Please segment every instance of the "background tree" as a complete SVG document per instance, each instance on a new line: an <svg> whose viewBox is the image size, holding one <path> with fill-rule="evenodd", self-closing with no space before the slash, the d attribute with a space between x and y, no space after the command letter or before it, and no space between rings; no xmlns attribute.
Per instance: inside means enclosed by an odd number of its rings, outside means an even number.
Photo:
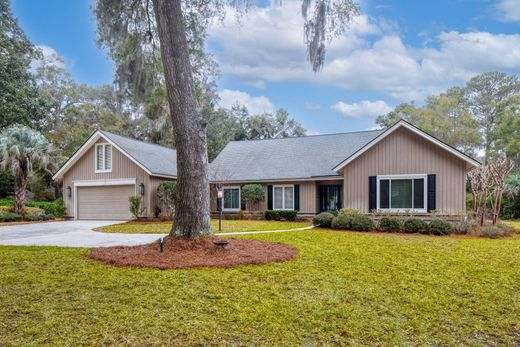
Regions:
<svg viewBox="0 0 520 347"><path fill-rule="evenodd" d="M11 12L8 0L0 0L0 129L16 123L24 124L29 126L38 127L46 112L47 107L43 99L40 97L39 90L30 71L30 65L33 60L41 57L39 52L28 39L18 25Z"/></svg>
<svg viewBox="0 0 520 347"><path fill-rule="evenodd" d="M481 132L483 137L484 149L484 159L486 160L491 155L495 145L493 140L496 122L497 111L500 104L509 98L520 93L520 82L517 76L498 72L488 72L474 77L469 80L463 90L464 101L475 120L479 122Z"/></svg>
<svg viewBox="0 0 520 347"><path fill-rule="evenodd" d="M1 132L0 136L0 166L4 169L11 169L15 178L15 200L14 213L22 215L24 212L24 207L28 174L34 168L39 168L43 170L50 170L52 167L51 163L52 147L45 137L38 132L25 126L19 125L14 125Z"/></svg>
<svg viewBox="0 0 520 347"><path fill-rule="evenodd" d="M499 155L503 154L507 158L513 160L517 168L520 167L520 95L514 95L503 101L497 106L496 113L496 124L493 136L494 149L494 153Z"/></svg>
<svg viewBox="0 0 520 347"><path fill-rule="evenodd" d="M175 210L175 202L177 194L177 183L174 181L168 181L160 184L157 189L157 196L159 204L167 213L168 216L173 219L174 214Z"/></svg>

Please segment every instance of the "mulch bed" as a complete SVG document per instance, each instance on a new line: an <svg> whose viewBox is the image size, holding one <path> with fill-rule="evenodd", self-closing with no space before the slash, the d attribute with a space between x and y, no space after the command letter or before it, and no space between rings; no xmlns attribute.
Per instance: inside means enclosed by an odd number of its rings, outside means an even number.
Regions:
<svg viewBox="0 0 520 347"><path fill-rule="evenodd" d="M227 249L218 248L212 243L216 238L207 237L194 240L175 238L167 238L163 247L163 253L160 252L160 246L158 242L141 246L125 247L111 247L95 248L91 250L89 257L108 265L168 269L213 267L230 267L240 265L265 264L292 260L297 254L297 250L289 245L265 242L249 239L240 239L226 238L229 244Z"/></svg>

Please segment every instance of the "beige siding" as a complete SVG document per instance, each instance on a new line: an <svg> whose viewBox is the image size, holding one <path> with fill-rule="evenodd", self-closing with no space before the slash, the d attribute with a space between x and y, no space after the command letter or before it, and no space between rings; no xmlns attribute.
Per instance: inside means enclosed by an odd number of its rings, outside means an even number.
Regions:
<svg viewBox="0 0 520 347"><path fill-rule="evenodd" d="M465 183L466 179L465 162L438 146L424 139L407 129L401 128L391 134L345 167L343 171L344 178L343 191L344 197L343 206L368 212L368 177L378 175L407 174L436 174L437 185L436 200L436 206L438 211L450 213L454 213L465 209Z"/></svg>
<svg viewBox="0 0 520 347"><path fill-rule="evenodd" d="M289 185L300 184L300 213L304 214L311 213L316 213L318 207L316 198L317 192L316 181L302 181L298 182L292 181L286 182L266 182L262 184L264 191L264 201L259 204L254 210L258 211L262 211L267 210L268 206L267 199L267 185ZM216 190L212 188L211 193L211 212L217 212L216 195ZM228 186L241 186L244 184L230 184Z"/></svg>
<svg viewBox="0 0 520 347"><path fill-rule="evenodd" d="M73 207L74 201L74 191L72 194L73 196L69 198L67 192L67 186L74 188L74 182L80 181L91 180L131 179L136 179L136 185L143 183L145 187L144 205L148 216L153 216L154 211L151 204L152 198L152 193L155 194L155 190L150 189L151 178L148 174L125 155L121 153L114 147L112 149L112 171L108 173L96 173L94 164L95 162L95 146L93 146L64 174L63 181L63 188L65 205L67 209L67 216L74 216L75 211ZM102 143L107 142L103 139L99 139L96 143Z"/></svg>

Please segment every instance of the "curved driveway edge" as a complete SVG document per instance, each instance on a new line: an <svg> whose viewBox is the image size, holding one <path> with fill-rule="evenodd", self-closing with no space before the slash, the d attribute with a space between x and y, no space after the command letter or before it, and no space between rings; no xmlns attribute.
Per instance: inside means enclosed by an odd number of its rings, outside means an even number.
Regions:
<svg viewBox="0 0 520 347"><path fill-rule="evenodd" d="M119 223L123 223L120 221L66 221L62 222L55 222L28 224L0 227L0 245L37 246L85 247L87 248L117 246L130 246L150 243L165 235L159 234L127 234L105 233L93 231L92 229Z"/></svg>
<svg viewBox="0 0 520 347"><path fill-rule="evenodd" d="M113 224L124 223L124 221L64 221L62 222L53 222L15 225L9 226L0 226L0 246L44 246L77 247L91 248L96 247L125 246L131 246L151 243L166 234L135 234L113 233L98 232L91 229L99 228ZM287 230L277 230L219 233L215 233L216 236L246 235L251 234L273 233L306 230L313 228L313 226L298 228Z"/></svg>

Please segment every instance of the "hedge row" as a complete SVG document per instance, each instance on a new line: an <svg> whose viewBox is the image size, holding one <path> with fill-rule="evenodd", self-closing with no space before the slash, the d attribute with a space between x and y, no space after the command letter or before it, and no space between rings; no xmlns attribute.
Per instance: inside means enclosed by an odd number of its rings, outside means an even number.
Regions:
<svg viewBox="0 0 520 347"><path fill-rule="evenodd" d="M266 220L287 221L295 221L297 217L297 211L293 210L266 210L265 213L265 218Z"/></svg>
<svg viewBox="0 0 520 347"><path fill-rule="evenodd" d="M29 200L25 201L25 206L28 208L38 208L44 211L44 215L52 215L57 218L61 218L65 216L65 208L64 203L62 198L60 198L52 202L42 201L37 201ZM14 200L10 199L0 199L0 206L9 206L14 207Z"/></svg>
<svg viewBox="0 0 520 347"><path fill-rule="evenodd" d="M382 217L377 226L377 228L372 219L358 211L343 209L336 216L330 212L323 212L314 217L313 224L320 227L349 230L364 231L377 230L385 232L394 232L417 233L440 235L446 235L454 232L454 228L449 222L442 220L435 220L429 223L419 219L411 218L403 222L397 218L391 217Z"/></svg>
<svg viewBox="0 0 520 347"><path fill-rule="evenodd" d="M24 217L20 215L13 213L2 213L4 214L0 214L0 222L15 222L24 220L25 221L45 221L56 218L52 215L48 215L46 214L40 215L28 215Z"/></svg>

